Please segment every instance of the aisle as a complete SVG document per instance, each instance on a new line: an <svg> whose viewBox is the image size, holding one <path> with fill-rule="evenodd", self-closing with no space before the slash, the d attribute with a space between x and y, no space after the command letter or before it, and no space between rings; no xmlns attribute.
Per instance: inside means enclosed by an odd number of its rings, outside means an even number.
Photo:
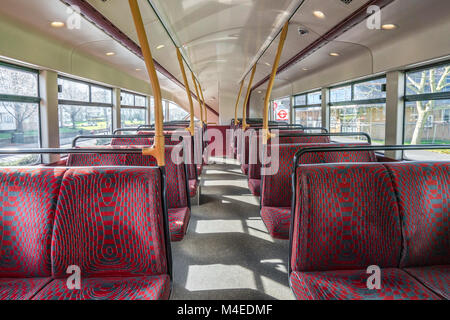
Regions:
<svg viewBox="0 0 450 320"><path fill-rule="evenodd" d="M245 176L241 174L240 168L232 160L216 159L218 164L208 166L202 176L202 206L194 206L188 233L183 241L172 245L174 264L174 287L171 299L294 299L288 284L287 271L288 241L272 240L259 216L259 199L250 194Z"/></svg>

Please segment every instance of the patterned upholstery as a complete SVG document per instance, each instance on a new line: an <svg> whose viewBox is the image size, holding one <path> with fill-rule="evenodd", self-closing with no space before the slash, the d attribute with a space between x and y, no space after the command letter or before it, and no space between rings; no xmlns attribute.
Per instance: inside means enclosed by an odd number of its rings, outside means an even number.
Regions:
<svg viewBox="0 0 450 320"><path fill-rule="evenodd" d="M47 277L51 276L50 261L50 246L53 222L58 196L59 189L65 169L50 168L8 169L2 168L0 172L0 277L10 278L33 277ZM31 283L22 285L31 285Z"/></svg>
<svg viewBox="0 0 450 320"><path fill-rule="evenodd" d="M149 276L122 278L83 278L81 281L81 290L68 290L65 279L58 279L54 280L33 298L33 300L160 300L165 300L169 298L170 292L170 280L168 275L162 275L158 276Z"/></svg>
<svg viewBox="0 0 450 320"><path fill-rule="evenodd" d="M0 278L0 300L29 300L40 290L51 281L51 278L29 278L25 279L11 278Z"/></svg>
<svg viewBox="0 0 450 320"><path fill-rule="evenodd" d="M190 218L190 210L186 206L182 208L174 208L168 209L169 222L169 226L171 238L172 241L181 241L184 237L187 231L188 226Z"/></svg>
<svg viewBox="0 0 450 320"><path fill-rule="evenodd" d="M113 138L111 142L111 146L117 146L122 145L127 146L134 145L149 146L153 145L153 140L155 139L149 138L127 138L124 136L125 138Z"/></svg>
<svg viewBox="0 0 450 320"><path fill-rule="evenodd" d="M126 165L126 154L100 154L82 153L77 154L69 154L67 161L67 166L72 167L97 166L115 166Z"/></svg>
<svg viewBox="0 0 450 320"><path fill-rule="evenodd" d="M293 271L317 271L367 268L370 265L377 265L382 268L398 266L401 248L401 240L400 217L395 194L389 173L382 164L343 164L341 165L305 165L297 168L296 202L292 248L291 266Z"/></svg>
<svg viewBox="0 0 450 320"><path fill-rule="evenodd" d="M293 272L290 277L291 286L297 299L302 300L437 300L440 298L405 272L399 269L388 268L381 270L381 289L377 290L371 290L367 288L367 280L369 276L365 270L354 270L319 272Z"/></svg>
<svg viewBox="0 0 450 320"><path fill-rule="evenodd" d="M316 143L314 144L321 143L330 143L330 137L326 136L306 136L290 137L286 137L280 136L282 137L278 137L279 141L279 144L288 144L297 143L295 144L304 143Z"/></svg>
<svg viewBox="0 0 450 320"><path fill-rule="evenodd" d="M103 277L119 277L167 274L167 268L164 236L160 170L156 168L88 168L84 169L71 169L66 172L61 186L54 226L52 245L52 273L55 278L67 278L66 270L70 265L78 265L84 278Z"/></svg>
<svg viewBox="0 0 450 320"><path fill-rule="evenodd" d="M449 264L444 266L435 266L427 267L411 268L407 268L404 270L417 279L426 286L442 297L448 300L450 299L450 268Z"/></svg>
<svg viewBox="0 0 450 320"><path fill-rule="evenodd" d="M200 182L196 179L190 179L189 182L189 196L191 197L195 197L197 193L198 183Z"/></svg>
<svg viewBox="0 0 450 320"><path fill-rule="evenodd" d="M249 178L248 181L248 185L250 190L252 194L252 195L256 196L260 196L261 188L261 179L255 179Z"/></svg>
<svg viewBox="0 0 450 320"><path fill-rule="evenodd" d="M390 163L386 165L391 174L398 199L402 218L403 244L404 249L402 254L401 267L436 265L450 265L449 217L450 179L450 163L428 163L418 162L416 163Z"/></svg>
<svg viewBox="0 0 450 320"><path fill-rule="evenodd" d="M291 207L271 207L265 206L261 208L261 215L262 219L266 226L270 234L273 238L285 240L289 240L289 234L291 214Z"/></svg>

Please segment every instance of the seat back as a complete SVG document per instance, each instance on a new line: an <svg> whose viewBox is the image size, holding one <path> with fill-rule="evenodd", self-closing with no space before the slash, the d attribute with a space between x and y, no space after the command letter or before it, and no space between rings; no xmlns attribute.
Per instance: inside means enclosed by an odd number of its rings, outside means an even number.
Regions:
<svg viewBox="0 0 450 320"><path fill-rule="evenodd" d="M165 233L163 217L161 174L159 168L95 168L78 168L70 169L65 173L60 190L54 226L52 246L52 271L54 278L67 278L67 268L74 265L80 267L83 277L117 277L168 274L168 269L165 242Z"/></svg>
<svg viewBox="0 0 450 320"><path fill-rule="evenodd" d="M291 253L290 268L295 271L313 271L365 269L372 264L381 267L397 267L400 260L401 246L401 237L400 216L394 189L388 170L381 164L375 163L357 163L355 164L335 164L301 165L296 170L296 188L295 205L291 236Z"/></svg>
<svg viewBox="0 0 450 320"><path fill-rule="evenodd" d="M14 278L19 277L47 277L51 275L50 258L50 248L52 229L60 186L65 170L64 168L27 168L21 169L17 168L11 169L1 168L0 173L0 277Z"/></svg>
<svg viewBox="0 0 450 320"><path fill-rule="evenodd" d="M449 208L450 198L450 162L401 162L399 163L387 163L386 166L391 175L395 191L398 199L400 214L402 218L403 244L403 249L400 267L439 265L446 265L450 264Z"/></svg>
<svg viewBox="0 0 450 320"><path fill-rule="evenodd" d="M79 153L75 154L69 154L67 160L67 166L70 167L98 166L115 166L126 165L127 158L127 154L107 154L101 153L103 154L97 153L99 154L91 153Z"/></svg>

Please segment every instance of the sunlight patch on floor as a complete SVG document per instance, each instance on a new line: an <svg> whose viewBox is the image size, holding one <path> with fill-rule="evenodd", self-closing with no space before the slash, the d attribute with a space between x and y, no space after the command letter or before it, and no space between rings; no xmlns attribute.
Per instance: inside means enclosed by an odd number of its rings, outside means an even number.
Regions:
<svg viewBox="0 0 450 320"><path fill-rule="evenodd" d="M219 233L244 233L243 225L241 220L201 220L196 222L197 224L195 232L200 234Z"/></svg>
<svg viewBox="0 0 450 320"><path fill-rule="evenodd" d="M237 265L228 265L219 264L215 265L195 265L189 266L189 268L186 285L186 289L190 291L213 290L240 289L252 289L256 290L256 284L253 272L244 267Z"/></svg>
<svg viewBox="0 0 450 320"><path fill-rule="evenodd" d="M251 195L225 195L223 196L225 199L234 200L234 202L239 201L237 202L242 202L253 205L258 205L259 207L259 198L257 198Z"/></svg>

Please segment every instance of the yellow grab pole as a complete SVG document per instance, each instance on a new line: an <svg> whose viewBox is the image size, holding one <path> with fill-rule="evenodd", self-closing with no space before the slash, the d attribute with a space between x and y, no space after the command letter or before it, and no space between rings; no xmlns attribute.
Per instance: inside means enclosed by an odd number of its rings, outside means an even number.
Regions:
<svg viewBox="0 0 450 320"><path fill-rule="evenodd" d="M271 95L275 79L279 64L284 45L287 36L289 24L289 21L287 21L284 26L281 33L280 40L278 46L277 52L273 66L272 73L269 81L264 103L263 124L263 144L267 144L268 141L272 136L269 131L268 125L269 123L268 117L270 100Z"/></svg>
<svg viewBox="0 0 450 320"><path fill-rule="evenodd" d="M143 155L153 156L157 161L158 166L162 167L165 166L165 141L163 133L162 99L161 90L154 63L147 36L143 22L142 17L137 0L129 0L129 4L135 26L147 69L149 76L154 96L155 110L155 136L154 145L149 148L144 148L142 152Z"/></svg>
<svg viewBox="0 0 450 320"><path fill-rule="evenodd" d="M186 130L190 132L192 137L195 133L194 122L194 111L193 102L189 85L185 70L183 61L181 53L178 47L177 50L177 55L179 63L183 78L189 102L190 110L190 125Z"/></svg>
<svg viewBox="0 0 450 320"><path fill-rule="evenodd" d="M237 101L235 107L235 116L234 123L235 127L237 126L239 122L237 118L238 107L244 84L244 78L241 82L239 92L237 99Z"/></svg>
<svg viewBox="0 0 450 320"><path fill-rule="evenodd" d="M200 91L201 99L202 97L202 102L204 109L204 124L208 125L207 124L208 118L207 116L208 112L207 114L207 109L204 98L203 93L203 91L201 87L200 83L198 83Z"/></svg>
<svg viewBox="0 0 450 320"><path fill-rule="evenodd" d="M243 115L242 130L245 131L249 126L246 121L247 115L247 106L249 99L252 85L256 70L256 65L257 67L256 63L252 69L251 77L250 78L247 92L243 107Z"/></svg>
<svg viewBox="0 0 450 320"><path fill-rule="evenodd" d="M203 112L201 99L199 94L198 85L197 87L197 82L193 73L191 71L192 80L194 84L195 88L196 95L198 100L200 112L201 120L202 126L204 122L203 119Z"/></svg>

